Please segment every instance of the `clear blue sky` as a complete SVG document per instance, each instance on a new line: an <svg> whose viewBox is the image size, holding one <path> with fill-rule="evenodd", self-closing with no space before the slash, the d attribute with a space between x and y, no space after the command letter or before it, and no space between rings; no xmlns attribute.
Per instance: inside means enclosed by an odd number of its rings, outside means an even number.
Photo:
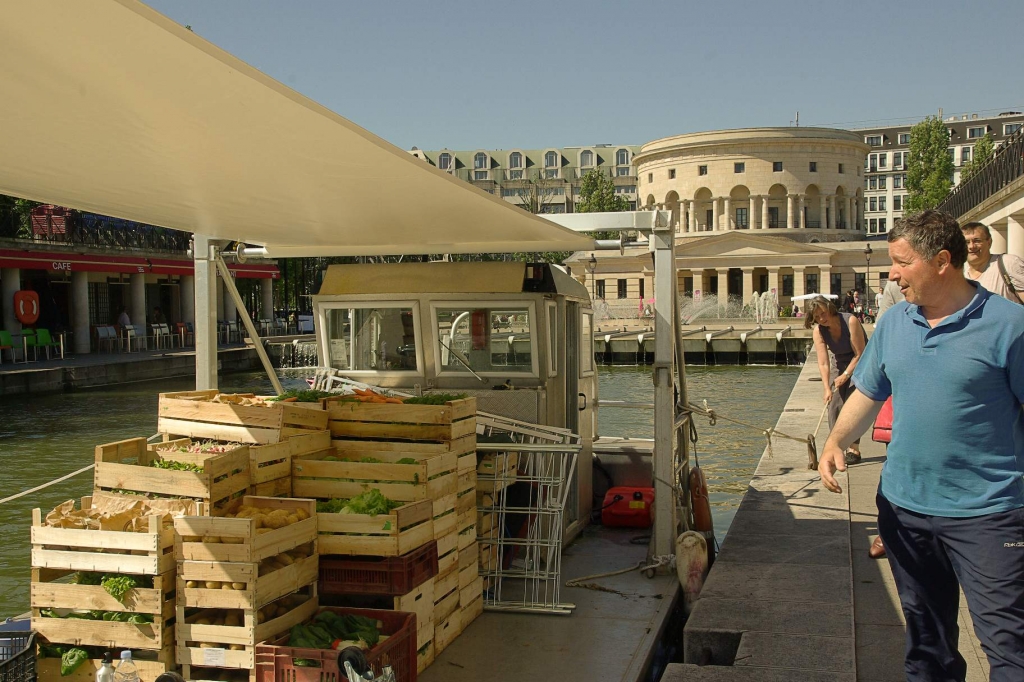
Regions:
<svg viewBox="0 0 1024 682"><path fill-rule="evenodd" d="M467 149L642 143L665 136L718 128L789 125L799 109L801 125L872 126L893 119L921 118L943 108L945 114L1024 109L1020 55L1024 2L921 0L893 2L799 2L794 0L593 2L583 0L498 2L451 0L349 1L345 0L145 0L151 6L262 71L400 147Z"/></svg>

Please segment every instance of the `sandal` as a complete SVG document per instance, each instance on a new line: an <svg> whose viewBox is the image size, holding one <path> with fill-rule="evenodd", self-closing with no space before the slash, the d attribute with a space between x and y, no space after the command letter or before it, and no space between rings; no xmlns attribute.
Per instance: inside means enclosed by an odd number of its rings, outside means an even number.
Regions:
<svg viewBox="0 0 1024 682"><path fill-rule="evenodd" d="M850 465L859 463L861 461L862 457L861 453L855 451L849 448L844 454L845 463L849 466Z"/></svg>
<svg viewBox="0 0 1024 682"><path fill-rule="evenodd" d="M872 543L869 549L869 556L872 558L877 559L885 556L886 552L883 542L879 535Z"/></svg>

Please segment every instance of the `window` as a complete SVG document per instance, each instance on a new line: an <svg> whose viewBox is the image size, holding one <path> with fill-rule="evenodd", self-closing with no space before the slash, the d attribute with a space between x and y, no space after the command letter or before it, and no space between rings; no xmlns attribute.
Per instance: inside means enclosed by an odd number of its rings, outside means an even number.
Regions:
<svg viewBox="0 0 1024 682"><path fill-rule="evenodd" d="M643 301L645 294L645 281L641 277L638 281L639 295L640 300Z"/></svg>
<svg viewBox="0 0 1024 682"><path fill-rule="evenodd" d="M748 215L748 207L741 207L736 209L735 214L736 225L738 229L745 229L749 228Z"/></svg>
<svg viewBox="0 0 1024 682"><path fill-rule="evenodd" d="M893 168L901 168L903 161L903 152L893 152Z"/></svg>
<svg viewBox="0 0 1024 682"><path fill-rule="evenodd" d="M619 149L616 153L616 164L620 166L630 164L630 155L629 150L625 149Z"/></svg>
<svg viewBox="0 0 1024 682"><path fill-rule="evenodd" d="M871 136L867 136L864 141L870 146L881 146L882 142L882 139L880 135L875 135Z"/></svg>
<svg viewBox="0 0 1024 682"><path fill-rule="evenodd" d="M878 189L883 190L881 189L886 189L887 181L887 176L883 175L878 176Z"/></svg>
<svg viewBox="0 0 1024 682"><path fill-rule="evenodd" d="M558 179L559 170L556 168L545 168L544 171L544 179Z"/></svg>
<svg viewBox="0 0 1024 682"><path fill-rule="evenodd" d="M674 169L669 169L668 174L668 178L671 179L675 179L676 177L676 170Z"/></svg>
<svg viewBox="0 0 1024 682"><path fill-rule="evenodd" d="M873 218L869 220L869 233L874 234L877 232L877 219Z"/></svg>
<svg viewBox="0 0 1024 682"><path fill-rule="evenodd" d="M878 168L887 168L887 159L888 155L884 153L878 155Z"/></svg>
<svg viewBox="0 0 1024 682"><path fill-rule="evenodd" d="M961 147L961 164L963 165L969 163L971 159L971 147Z"/></svg>
<svg viewBox="0 0 1024 682"><path fill-rule="evenodd" d="M1003 125L1003 135L1011 135L1015 133L1020 130L1023 124L1018 122L1019 123L1011 123Z"/></svg>
<svg viewBox="0 0 1024 682"><path fill-rule="evenodd" d="M809 172L817 172L817 162L813 161L809 161Z"/></svg>
<svg viewBox="0 0 1024 682"><path fill-rule="evenodd" d="M474 170L474 180L487 180L489 175L489 171L483 170Z"/></svg>
<svg viewBox="0 0 1024 682"><path fill-rule="evenodd" d="M621 167L617 168L616 175L619 176L630 176L630 169L627 165L627 167Z"/></svg>
<svg viewBox="0 0 1024 682"><path fill-rule="evenodd" d="M876 172L878 167L878 154L871 154L869 157L870 164L869 169L872 172Z"/></svg>
<svg viewBox="0 0 1024 682"><path fill-rule="evenodd" d="M446 152L439 155L438 160L438 168L442 169L447 171L452 169L452 155Z"/></svg>
<svg viewBox="0 0 1024 682"><path fill-rule="evenodd" d="M893 200L893 211L902 211L902 195L894 195Z"/></svg>
<svg viewBox="0 0 1024 682"><path fill-rule="evenodd" d="M844 174L844 164L840 163L838 165L838 170L839 174Z"/></svg>
<svg viewBox="0 0 1024 682"><path fill-rule="evenodd" d="M627 298L628 286L628 280L624 279L617 279L617 299L623 299Z"/></svg>
<svg viewBox="0 0 1024 682"><path fill-rule="evenodd" d="M460 374L469 376L471 371L480 374L534 374L534 340L538 335L534 333L533 307L519 303L501 303L493 302L484 307L475 307L476 304L448 304L433 309L436 344L434 354L440 373ZM515 343L509 343L509 334L515 334Z"/></svg>
<svg viewBox="0 0 1024 682"><path fill-rule="evenodd" d="M869 211L877 211L877 197L873 196L869 198Z"/></svg>
<svg viewBox="0 0 1024 682"><path fill-rule="evenodd" d="M979 139L985 136L986 130L984 126L978 126L976 127L968 127L967 132L967 139Z"/></svg>
<svg viewBox="0 0 1024 682"><path fill-rule="evenodd" d="M843 292L842 287L842 277L841 273L830 273L830 294L840 296Z"/></svg>
<svg viewBox="0 0 1024 682"><path fill-rule="evenodd" d="M589 376L593 374L594 366L593 320L593 312L584 312L582 315L582 322L580 330L580 336L579 363L581 376Z"/></svg>
<svg viewBox="0 0 1024 682"><path fill-rule="evenodd" d="M872 190L877 189L877 184L878 176L870 176L868 179L868 188Z"/></svg>
<svg viewBox="0 0 1024 682"><path fill-rule="evenodd" d="M480 152L474 155L474 169L488 169L488 157L486 153Z"/></svg>
<svg viewBox="0 0 1024 682"><path fill-rule="evenodd" d="M951 161L955 163L955 148L948 148L948 153L950 160Z"/></svg>
<svg viewBox="0 0 1024 682"><path fill-rule="evenodd" d="M886 211L887 197L883 195L878 198L878 211Z"/></svg>
<svg viewBox="0 0 1024 682"><path fill-rule="evenodd" d="M735 162L734 165L734 173L745 173L745 162Z"/></svg>
<svg viewBox="0 0 1024 682"><path fill-rule="evenodd" d="M704 176L708 175L708 166L706 165L699 165L698 168L698 175L700 176Z"/></svg>
<svg viewBox="0 0 1024 682"><path fill-rule="evenodd" d="M327 325L326 334L331 366L339 370L352 371L416 371L418 367L417 338L403 330L414 330L414 308L408 304L402 305L366 304L365 307L345 307L329 308L325 311Z"/></svg>
<svg viewBox="0 0 1024 682"><path fill-rule="evenodd" d="M805 277L806 285L805 290L810 293L818 293L818 274L806 274Z"/></svg>
<svg viewBox="0 0 1024 682"><path fill-rule="evenodd" d="M782 172L783 170L783 162L779 161L775 161L774 163L773 161L773 172Z"/></svg>
<svg viewBox="0 0 1024 682"><path fill-rule="evenodd" d="M653 173L649 173L648 176L648 183L653 183Z"/></svg>
<svg viewBox="0 0 1024 682"><path fill-rule="evenodd" d="M769 207L768 211L769 217L769 228L776 228L780 227L779 220L779 207Z"/></svg>
<svg viewBox="0 0 1024 682"><path fill-rule="evenodd" d="M899 133L898 136L898 144L903 145L910 145L910 133Z"/></svg>
<svg viewBox="0 0 1024 682"><path fill-rule="evenodd" d="M519 152L514 152L509 155L509 159L508 164L510 169L519 169L523 168L523 155Z"/></svg>
<svg viewBox="0 0 1024 682"><path fill-rule="evenodd" d="M596 283L596 294L598 299L605 299L605 280L598 280Z"/></svg>
<svg viewBox="0 0 1024 682"><path fill-rule="evenodd" d="M615 187L615 194L632 194L636 192L636 185L620 185Z"/></svg>
<svg viewBox="0 0 1024 682"><path fill-rule="evenodd" d="M866 291L866 277L865 273L854 273L854 287L857 291L864 292ZM871 292L867 292L867 293L871 294Z"/></svg>
<svg viewBox="0 0 1024 682"><path fill-rule="evenodd" d="M887 219L885 218L879 218L878 221L879 228L879 232L883 233L887 231L886 224Z"/></svg>
<svg viewBox="0 0 1024 682"><path fill-rule="evenodd" d="M519 190L512 188L503 187L501 190L501 196L506 198L511 197L517 197L519 194Z"/></svg>
<svg viewBox="0 0 1024 682"><path fill-rule="evenodd" d="M510 180L519 180L523 179L523 170L519 169L514 169L508 171L508 176Z"/></svg>
<svg viewBox="0 0 1024 682"><path fill-rule="evenodd" d="M594 153L590 150L583 150L580 155L580 166L585 168L588 167L592 167L594 164Z"/></svg>
<svg viewBox="0 0 1024 682"><path fill-rule="evenodd" d="M898 189L902 188L902 174L894 174L893 177L893 185L894 189Z"/></svg>
<svg viewBox="0 0 1024 682"><path fill-rule="evenodd" d="M781 277L782 292L781 293L782 296L794 296L794 274L783 274Z"/></svg>

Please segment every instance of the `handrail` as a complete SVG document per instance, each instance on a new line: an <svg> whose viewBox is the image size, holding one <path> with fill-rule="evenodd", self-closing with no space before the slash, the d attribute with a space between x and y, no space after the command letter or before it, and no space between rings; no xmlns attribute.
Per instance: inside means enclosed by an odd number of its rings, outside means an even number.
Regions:
<svg viewBox="0 0 1024 682"><path fill-rule="evenodd" d="M965 180L951 190L935 209L958 219L964 216L997 192L1024 175L1024 126L1012 134L1001 147L997 149L987 163Z"/></svg>

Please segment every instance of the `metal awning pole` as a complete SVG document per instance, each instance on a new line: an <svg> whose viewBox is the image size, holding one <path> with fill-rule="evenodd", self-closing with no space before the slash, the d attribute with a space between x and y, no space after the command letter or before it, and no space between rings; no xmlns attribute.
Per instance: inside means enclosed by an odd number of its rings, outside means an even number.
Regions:
<svg viewBox="0 0 1024 682"><path fill-rule="evenodd" d="M248 311L235 285L234 279L221 255L216 253L216 266L219 271L225 286L225 291L231 296L240 315L247 332L254 343L256 351L272 384L277 395L281 395L284 391L251 319Z"/></svg>
<svg viewBox="0 0 1024 682"><path fill-rule="evenodd" d="M195 304L194 336L196 353L196 390L216 389L218 384L217 367L217 273L216 269L217 247L216 242L203 235L195 234L193 238L193 249L195 284L194 288Z"/></svg>
<svg viewBox="0 0 1024 682"><path fill-rule="evenodd" d="M655 416L653 467L655 495L655 517L651 547L652 554L659 556L673 554L677 531L675 477L674 467L676 442L675 435L675 338L676 274L674 254L674 231L670 220L665 220L659 210L651 234L655 271L655 354L653 372Z"/></svg>

